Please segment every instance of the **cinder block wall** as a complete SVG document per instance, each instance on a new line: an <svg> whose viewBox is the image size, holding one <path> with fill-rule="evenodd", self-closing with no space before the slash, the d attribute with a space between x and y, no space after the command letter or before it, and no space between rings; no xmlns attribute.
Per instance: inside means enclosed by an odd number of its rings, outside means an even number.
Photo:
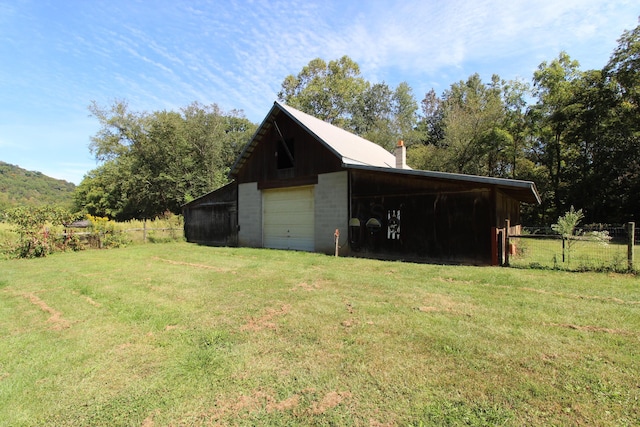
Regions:
<svg viewBox="0 0 640 427"><path fill-rule="evenodd" d="M340 254L346 255L348 250L348 171L334 172L336 173L320 174L318 177L318 183L315 187L315 251L330 254L335 253L334 233L336 229L340 229Z"/></svg>
<svg viewBox="0 0 640 427"><path fill-rule="evenodd" d="M239 227L238 238L238 244L242 247L262 247L262 193L258 190L256 182L238 184L238 223Z"/></svg>

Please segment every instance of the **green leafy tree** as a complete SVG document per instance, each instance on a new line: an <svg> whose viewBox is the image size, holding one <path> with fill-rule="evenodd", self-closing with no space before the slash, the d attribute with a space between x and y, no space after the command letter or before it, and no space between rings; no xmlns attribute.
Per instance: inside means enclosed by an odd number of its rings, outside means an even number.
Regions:
<svg viewBox="0 0 640 427"><path fill-rule="evenodd" d="M347 128L358 99L367 88L367 81L361 77L359 65L346 55L339 59L326 62L318 57L309 62L296 76L290 75L283 80L281 91L277 94L280 100L291 106L337 126Z"/></svg>
<svg viewBox="0 0 640 427"><path fill-rule="evenodd" d="M134 191L135 185L134 173L130 157L124 155L123 157L107 161L95 169L88 172L74 193L75 210L85 212L95 216L115 218L136 218L136 211L133 199L129 195Z"/></svg>
<svg viewBox="0 0 640 427"><path fill-rule="evenodd" d="M415 131L417 142L409 146L407 150L407 163L412 167L416 169L439 171L449 171L446 156L446 150L444 150L444 104L442 100L432 88L425 96L421 102L421 109L417 124Z"/></svg>
<svg viewBox="0 0 640 427"><path fill-rule="evenodd" d="M572 205L569 210L563 215L558 218L557 223L552 224L551 228L556 232L564 237L574 236L577 226L584 217L582 209L576 211Z"/></svg>
<svg viewBox="0 0 640 427"><path fill-rule="evenodd" d="M103 108L94 103L89 107L92 113L100 122L101 128L92 139L90 149L101 165L86 176L75 194L75 205L96 216L114 218L120 220L153 218L168 212L179 213L181 205L226 183L228 172L237 155L248 141L257 127L242 116L240 112L223 113L216 105L206 106L196 103L190 105L179 112L169 111L158 111L150 113L131 112L124 101L116 101L111 107Z"/></svg>
<svg viewBox="0 0 640 427"><path fill-rule="evenodd" d="M498 76L493 76L490 84L484 84L477 73L465 80L454 84L438 99L433 92L429 93L423 102L423 110L426 114L423 123L423 129L427 132L422 139L432 144L435 148L422 150L425 155L428 151L432 158L439 158L438 163L434 164L433 160L422 162L427 168L451 172L495 176L505 176L511 172L513 138L504 127L505 117L505 108L502 97L501 83ZM413 152L410 158L414 158Z"/></svg>
<svg viewBox="0 0 640 427"><path fill-rule="evenodd" d="M607 111L612 114L606 116L608 120L604 123L606 131L606 143L601 145L600 160L602 171L609 172L606 176L607 181L614 184L608 189L612 198L605 208L616 214L618 221L638 220L640 209L640 143L640 24L632 30L623 32L609 61L603 70L605 94L612 94L613 99Z"/></svg>
<svg viewBox="0 0 640 427"><path fill-rule="evenodd" d="M556 223L551 226L553 230L562 236L562 257L564 262L566 253L567 262L570 262L570 257L571 251L575 242L574 235L576 232L576 227L585 216L580 208L577 212L572 205L569 210L564 215L559 217Z"/></svg>
<svg viewBox="0 0 640 427"><path fill-rule="evenodd" d="M442 146L444 138L444 112L442 99L437 96L435 90L431 89L425 96L421 102L421 116L418 122L417 130L420 134L420 140L423 144L437 146Z"/></svg>
<svg viewBox="0 0 640 427"><path fill-rule="evenodd" d="M583 76L579 70L579 63L571 59L566 52L561 52L559 56L549 63L545 61L540 64L534 75L534 94L538 100L529 112L535 145L534 150L537 156L536 161L545 166L549 178L550 188L545 189L546 199L551 201L552 205L548 207L551 215L564 208L566 200L569 196L567 189L566 166L572 155L571 151L572 147L566 141L567 131L579 106L573 96L575 82Z"/></svg>
<svg viewBox="0 0 640 427"><path fill-rule="evenodd" d="M346 55L337 60L326 62L319 58L312 60L296 76L290 75L285 78L278 96L279 100L291 106L316 117L357 134L378 144L389 150L393 149L400 138L409 144L417 138L414 131L417 120L416 112L418 107L411 89L407 83L401 83L394 89L383 82L373 84L362 78L358 64Z"/></svg>

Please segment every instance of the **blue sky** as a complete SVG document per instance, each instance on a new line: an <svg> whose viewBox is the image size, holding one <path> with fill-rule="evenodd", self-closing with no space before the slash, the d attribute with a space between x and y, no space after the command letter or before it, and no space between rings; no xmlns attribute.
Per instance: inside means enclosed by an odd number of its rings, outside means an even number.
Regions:
<svg viewBox="0 0 640 427"><path fill-rule="evenodd" d="M504 79L530 80L540 62L553 60L563 50L580 62L582 70L603 68L623 31L637 27L640 6L637 1L593 0L437 0L403 1L295 0L291 1L63 0L0 0L0 160L78 184L85 173L97 166L87 147L99 126L87 109L92 100L105 107L117 99L126 99L133 111L177 110L195 101L205 104L217 103L223 110L242 109L247 118L259 124L275 99L285 76L298 73L312 58L331 60L347 54L359 64L363 76L371 82L385 82L392 86L406 80L419 102L432 87L439 93L477 71L486 82L494 72Z"/></svg>

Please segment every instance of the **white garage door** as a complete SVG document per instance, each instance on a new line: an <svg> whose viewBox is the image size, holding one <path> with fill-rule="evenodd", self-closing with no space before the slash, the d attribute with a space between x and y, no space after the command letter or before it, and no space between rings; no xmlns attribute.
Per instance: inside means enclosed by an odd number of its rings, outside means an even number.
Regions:
<svg viewBox="0 0 640 427"><path fill-rule="evenodd" d="M284 189L268 190L263 190L263 245L267 248L313 251L315 246L314 241L314 198L313 187L297 187Z"/></svg>

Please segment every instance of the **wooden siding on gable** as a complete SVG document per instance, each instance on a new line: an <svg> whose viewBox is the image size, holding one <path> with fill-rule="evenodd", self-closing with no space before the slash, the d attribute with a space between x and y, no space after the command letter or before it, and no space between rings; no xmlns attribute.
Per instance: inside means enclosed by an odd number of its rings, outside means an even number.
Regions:
<svg viewBox="0 0 640 427"><path fill-rule="evenodd" d="M258 182L259 188L273 188L287 186L316 184L318 174L342 170L342 164L340 159L326 147L285 114L279 112L274 119L277 127L272 123L268 130L261 136L251 155L238 171L236 178L238 183ZM293 167L278 168L278 155L287 155L283 148L283 139L286 144L290 145L291 151L294 158Z"/></svg>

